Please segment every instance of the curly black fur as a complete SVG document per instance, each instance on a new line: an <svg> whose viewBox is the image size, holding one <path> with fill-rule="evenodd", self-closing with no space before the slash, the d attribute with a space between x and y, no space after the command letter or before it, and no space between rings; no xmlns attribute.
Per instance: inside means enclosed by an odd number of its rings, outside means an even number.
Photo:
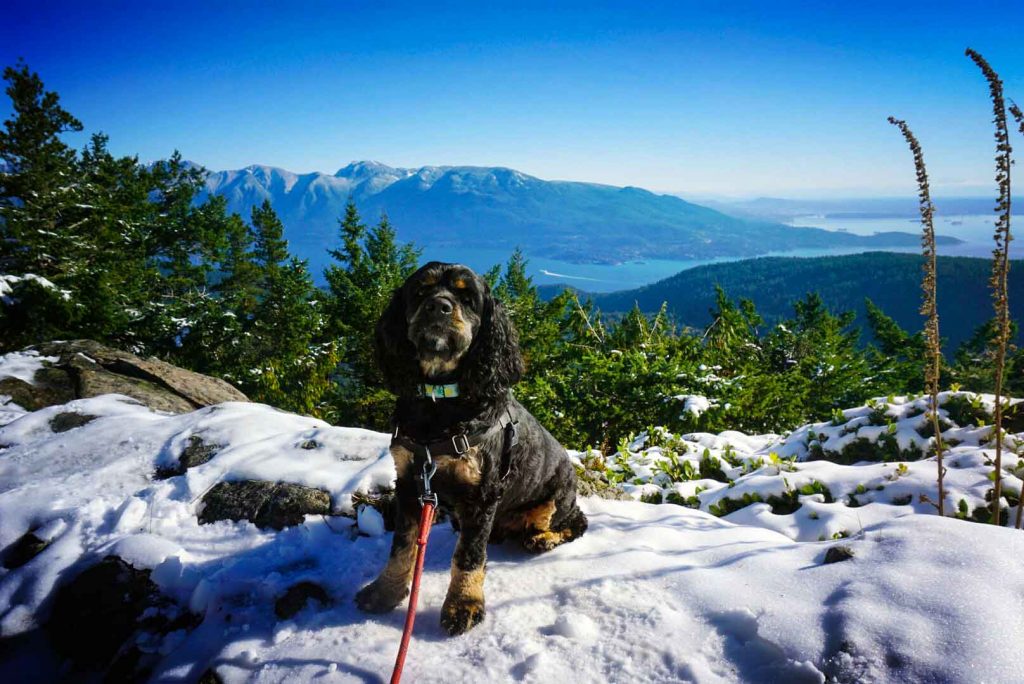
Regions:
<svg viewBox="0 0 1024 684"><path fill-rule="evenodd" d="M453 559L452 582L442 610L442 625L452 634L464 632L484 618L483 581L487 542L518 536L529 551L545 551L582 535L588 523L576 503L576 473L563 448L509 392L524 372L517 334L501 303L494 299L486 283L465 266L431 262L412 275L394 294L376 329L377 358L389 387L398 397L393 418L401 437L422 444L464 433L485 436L476 449L461 457L437 457L438 471L431 483L442 506L450 512L461 535ZM402 446L402 439L391 442L398 475L396 486L396 527L390 559L380 577L356 595L361 608L372 611L392 610L405 596L411 573L419 509L417 477L423 462ZM511 469L502 473L503 426L511 419L518 422L519 443L511 452ZM424 384L459 383L460 397L436 400L420 396L419 388Z"/></svg>

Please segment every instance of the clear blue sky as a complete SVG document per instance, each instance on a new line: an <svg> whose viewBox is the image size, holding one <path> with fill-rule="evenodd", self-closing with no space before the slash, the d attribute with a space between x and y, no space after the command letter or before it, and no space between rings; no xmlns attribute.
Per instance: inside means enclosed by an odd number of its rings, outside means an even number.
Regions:
<svg viewBox="0 0 1024 684"><path fill-rule="evenodd" d="M107 132L114 151L156 160L179 148L183 155L216 170L261 163L299 171L333 171L351 160L371 159L398 166L461 164L510 166L546 179L584 180L699 195L854 196L909 194L914 189L910 157L897 131L884 121L890 113L908 119L922 141L938 194L990 194L992 140L986 83L962 52L969 45L984 53L1003 76L1009 95L1024 101L1024 0L903 2L605 2L409 3L363 0L268 2L57 2L5 0L0 29L0 62L11 64L21 55L90 130Z"/></svg>

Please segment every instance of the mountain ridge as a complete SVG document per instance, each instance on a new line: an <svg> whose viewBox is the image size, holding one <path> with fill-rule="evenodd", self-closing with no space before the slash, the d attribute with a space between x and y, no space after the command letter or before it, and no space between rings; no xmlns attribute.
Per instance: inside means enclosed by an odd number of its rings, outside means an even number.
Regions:
<svg viewBox="0 0 1024 684"><path fill-rule="evenodd" d="M755 256L769 251L840 246L867 247L915 247L920 238L909 232L866 237L811 228L797 228L770 221L738 218L675 196L631 186L623 187L584 182L543 180L509 167L453 166L392 167L376 161L353 161L331 174L316 172L300 174L269 165L251 165L243 169L209 172L199 202L212 195L225 196L229 209L247 217L252 208L269 199L286 227L286 235L299 255L308 258L336 242L337 220L351 197L368 223L387 212L402 241L414 241L418 246L511 248L521 247L529 254L579 263L610 263L649 258L689 259L722 256ZM954 238L941 238L943 244L957 243Z"/></svg>

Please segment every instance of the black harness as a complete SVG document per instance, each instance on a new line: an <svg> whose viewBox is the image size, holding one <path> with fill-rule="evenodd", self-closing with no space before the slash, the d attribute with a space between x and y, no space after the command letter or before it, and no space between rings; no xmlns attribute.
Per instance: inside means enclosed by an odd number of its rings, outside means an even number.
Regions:
<svg viewBox="0 0 1024 684"><path fill-rule="evenodd" d="M465 457L471 449L481 444L497 430L503 431L503 440L501 453L500 478L504 480L511 470L514 447L518 446L518 421L513 418L510 409L506 408L508 420L500 420L495 424L481 431L471 433L463 432L428 442L418 442L401 432L395 419L392 442L408 450L414 454L414 462L423 462L422 473L418 479L422 494L430 495L429 481L437 467L432 458L439 456L446 456L458 458Z"/></svg>

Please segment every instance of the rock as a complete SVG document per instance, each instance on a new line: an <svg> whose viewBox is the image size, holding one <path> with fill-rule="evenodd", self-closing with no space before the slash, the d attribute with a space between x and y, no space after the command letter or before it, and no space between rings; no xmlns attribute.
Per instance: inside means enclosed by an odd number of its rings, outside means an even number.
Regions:
<svg viewBox="0 0 1024 684"><path fill-rule="evenodd" d="M82 668L107 670L109 679L120 681L140 680L154 663L136 646L141 643L152 642L173 631L195 627L200 618L178 608L175 603L162 594L149 577L150 571L136 569L117 556L108 556L99 563L83 571L57 591L51 616L46 628L55 649Z"/></svg>
<svg viewBox="0 0 1024 684"><path fill-rule="evenodd" d="M0 394L10 395L15 403L31 411L77 399L113 393L126 395L155 410L177 413L185 413L201 407L228 401L248 401L247 397L225 381L182 369L154 358L143 358L105 346L93 340L75 340L44 343L31 348L44 357L57 357L57 361L43 361L43 368L37 371L31 383L12 377L0 377Z"/></svg>
<svg viewBox="0 0 1024 684"><path fill-rule="evenodd" d="M5 569L13 569L21 567L30 561L49 546L50 542L39 539L33 532L28 532L13 543L4 550L2 564Z"/></svg>
<svg viewBox="0 0 1024 684"><path fill-rule="evenodd" d="M824 564L829 564L849 560L854 558L854 553L851 547L844 545L837 545L829 548L826 552L824 559Z"/></svg>
<svg viewBox="0 0 1024 684"><path fill-rule="evenodd" d="M304 608L309 600L314 600L325 606L330 603L327 593L320 585L310 581L304 581L291 586L275 603L275 613L279 619L285 620L291 618Z"/></svg>
<svg viewBox="0 0 1024 684"><path fill-rule="evenodd" d="M86 414L71 412L62 412L53 417L50 421L50 428L55 433L64 432L84 425L97 418L97 416Z"/></svg>
<svg viewBox="0 0 1024 684"><path fill-rule="evenodd" d="M157 479L164 479L184 474L188 469L208 462L222 447L214 444L206 444L199 435L191 435L188 439L188 443L180 455L176 466L167 468L159 468L155 475Z"/></svg>
<svg viewBox="0 0 1024 684"><path fill-rule="evenodd" d="M239 482L220 482L203 497L203 506L198 522L205 524L223 520L248 520L261 528L271 528L279 530L302 522L307 514L330 515L330 498L326 491L289 483L274 483L259 481L243 481Z"/></svg>

